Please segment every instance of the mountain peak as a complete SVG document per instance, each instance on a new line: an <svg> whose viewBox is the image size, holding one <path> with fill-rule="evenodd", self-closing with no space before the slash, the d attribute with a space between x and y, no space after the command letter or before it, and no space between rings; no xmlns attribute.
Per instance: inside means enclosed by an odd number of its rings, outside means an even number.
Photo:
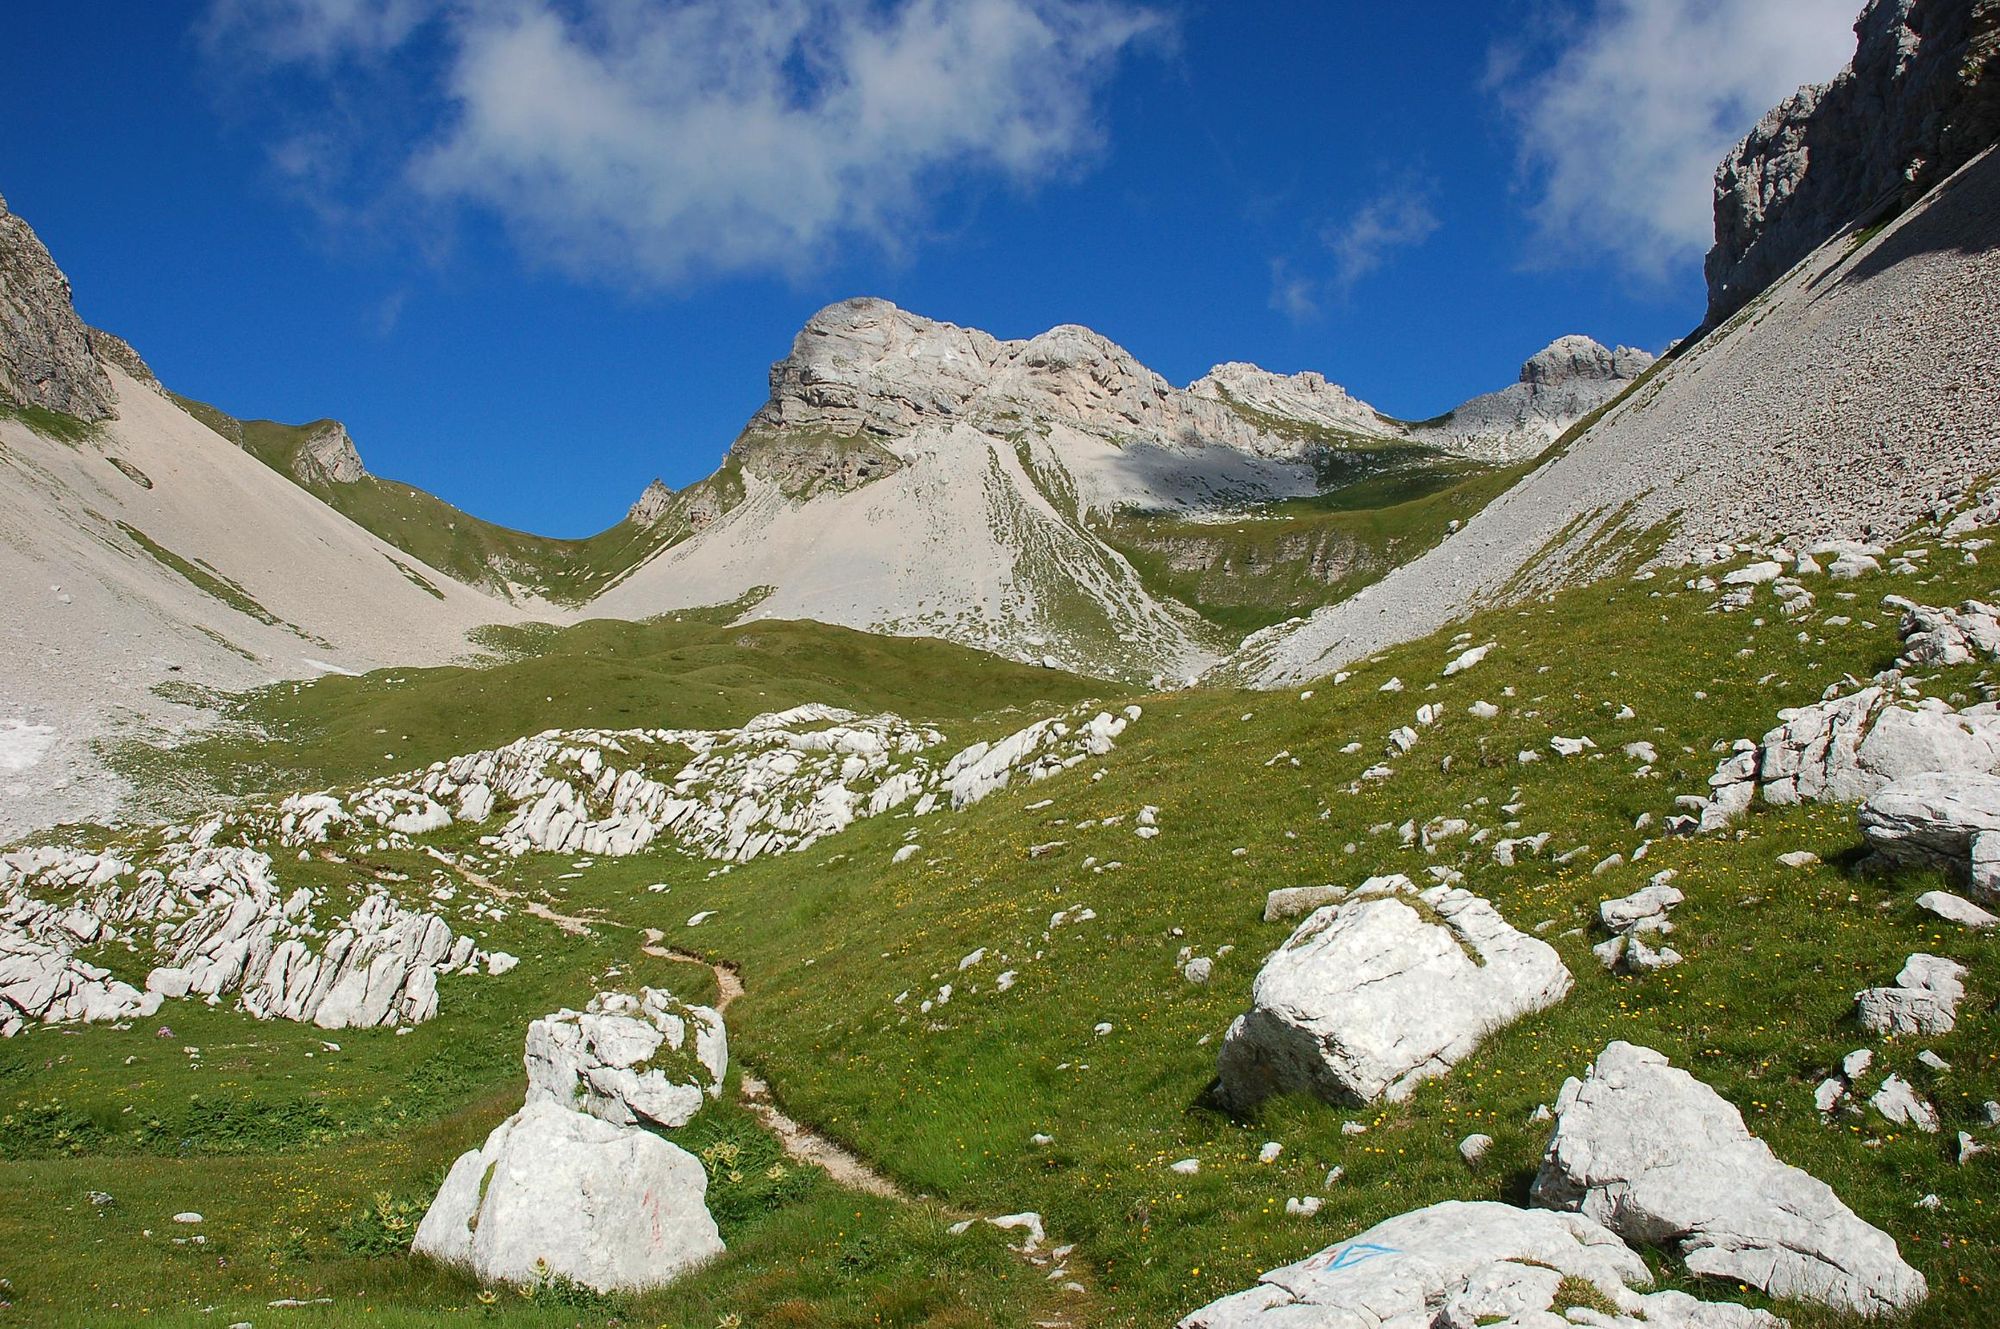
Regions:
<svg viewBox="0 0 2000 1329"><path fill-rule="evenodd" d="M627 520L642 525L651 525L663 516L674 498L674 491L656 476L646 487L639 498L628 510Z"/></svg>
<svg viewBox="0 0 2000 1329"><path fill-rule="evenodd" d="M1601 382L1608 380L1633 378L1650 366L1654 358L1649 353L1624 346L1609 348L1586 335L1570 334L1558 338L1523 364L1520 383L1543 387L1558 387L1576 381Z"/></svg>

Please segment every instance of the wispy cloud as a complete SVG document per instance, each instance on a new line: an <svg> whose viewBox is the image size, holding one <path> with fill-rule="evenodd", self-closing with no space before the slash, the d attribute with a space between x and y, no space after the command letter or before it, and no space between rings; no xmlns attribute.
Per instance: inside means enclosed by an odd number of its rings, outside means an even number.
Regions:
<svg viewBox="0 0 2000 1329"><path fill-rule="evenodd" d="M1491 53L1488 83L1516 128L1540 262L1607 258L1634 276L1652 279L1705 251L1712 236L1711 183L1715 164L1769 108L1804 83L1830 79L1852 54L1855 0L1600 0L1587 10L1551 5L1534 27L1550 36L1540 45L1502 44Z"/></svg>
<svg viewBox="0 0 2000 1329"><path fill-rule="evenodd" d="M1084 164L1103 142L1096 97L1125 55L1167 27L1157 12L1120 0L895 0L873 5L827 0L459 0L214 0L209 39L282 66L323 71L403 58L399 47L434 24L433 89L443 108L437 123L402 145L404 183L419 197L491 210L535 259L589 278L670 281L711 272L808 268L855 239L894 251L922 229L932 191L975 173L1029 187Z"/></svg>
<svg viewBox="0 0 2000 1329"><path fill-rule="evenodd" d="M1428 191L1407 187L1390 190L1368 201L1347 220L1324 231L1323 239L1336 260L1335 284L1345 292L1364 277L1380 268L1392 251L1421 245L1438 231L1440 225L1429 200Z"/></svg>
<svg viewBox="0 0 2000 1329"><path fill-rule="evenodd" d="M381 55L403 44L420 25L444 9L439 0L211 0L199 35L212 50L245 53L266 60L330 65L344 58Z"/></svg>
<svg viewBox="0 0 2000 1329"><path fill-rule="evenodd" d="M1270 306L1298 322L1318 315L1328 301L1345 300L1359 282L1384 266L1398 250L1420 247L1441 228L1432 203L1432 190L1426 185L1405 182L1374 195L1343 219L1321 227L1317 237L1325 258L1301 263L1283 257L1272 261Z"/></svg>

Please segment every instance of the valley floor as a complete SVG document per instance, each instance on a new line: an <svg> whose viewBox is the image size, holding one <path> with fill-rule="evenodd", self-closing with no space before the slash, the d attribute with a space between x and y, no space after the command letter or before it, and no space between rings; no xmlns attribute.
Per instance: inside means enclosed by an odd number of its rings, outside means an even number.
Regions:
<svg viewBox="0 0 2000 1329"><path fill-rule="evenodd" d="M1765 590L1734 614L1670 576L1589 586L1479 616L1282 695L1212 690L1144 697L959 652L790 625L700 626L640 659L607 640L479 673L398 671L296 687L245 703L270 737L198 754L229 791L350 783L551 726L613 722L594 705L613 694L627 725L715 724L811 699L894 709L966 740L1000 735L1089 697L1145 709L1107 756L960 811L867 819L804 850L723 870L668 847L624 859L531 853L484 872L495 887L587 925L577 932L520 908L484 928L478 944L523 957L510 975L445 982L436 1019L410 1030L323 1031L180 1001L129 1027L34 1028L0 1048L0 1324L413 1325L448 1316L525 1324L1158 1326L1381 1219L1445 1198L1523 1200L1549 1131L1530 1117L1615 1038L1652 1046L1717 1088L1782 1158L1822 1178L1929 1278L1931 1297L1910 1325L1980 1324L2000 1279L1994 1152L1960 1167L1949 1142L2000 1095L1999 941L1939 921L1912 903L1931 880L1862 876L1852 807L1759 808L1729 834L1665 839L1676 795L1704 792L1720 753L1835 685L1890 666L1899 648L1889 593L1942 605L1993 593L1986 568L1938 548L1918 573L1819 583L1816 610L1791 621ZM680 1284L641 1298L492 1292L407 1255L408 1239L447 1166L520 1103L525 1024L615 982L713 1000L714 975L656 952L664 945L734 966L746 990L729 1008L729 1092L674 1138L703 1158L727 1256ZM1559 1007L1514 1025L1401 1104L1353 1110L1282 1098L1239 1120L1208 1106L1218 1041L1287 925L1259 921L1269 889L1445 868L1559 949L1577 984ZM1877 1040L1853 1022L1854 992L1887 981L1914 950L1952 956L1972 971L1956 1031L1934 1040ZM1632 891L1664 867L1678 871L1677 968L1638 978L1607 975L1591 957L1597 902ZM1930 1136L1869 1116L1822 1120L1813 1086L1861 1045L1937 1105L1945 1131ZM862 1159L909 1198L857 1192L790 1158L737 1094L746 1073L763 1079L784 1112ZM1015 1256L1006 1233L959 1219L1028 1210L1072 1253L1063 1278ZM439 864L417 848L355 855L355 874L427 883ZM1963 703L1995 695L1991 668L1964 666L1922 677L1925 693ZM751 632L785 640L746 675L725 648ZM1492 839L1543 833L1547 851L1501 867ZM1389 735L1433 704L1439 717L1397 754ZM1647 1252L1663 1285L1691 1287L1674 1260ZM1801 1329L1844 1323L1838 1315L1783 1306ZM1474 1131L1496 1140L1476 1167L1456 1147ZM477 846L456 827L427 841L453 855ZM1183 951L1214 960L1206 983L1182 977ZM1448 660L1491 641L1481 663L1446 678ZM1596 747L1565 758L1550 740L1580 735ZM1643 741L1659 754L1645 770L1620 750ZM1286 1213L1288 1198L1324 1196L1313 1216ZM557 687L584 668L596 687Z"/></svg>

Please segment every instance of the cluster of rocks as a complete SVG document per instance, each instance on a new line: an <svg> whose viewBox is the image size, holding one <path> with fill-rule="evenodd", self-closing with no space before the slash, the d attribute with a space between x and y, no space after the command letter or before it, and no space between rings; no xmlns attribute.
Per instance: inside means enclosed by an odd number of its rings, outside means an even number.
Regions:
<svg viewBox="0 0 2000 1329"><path fill-rule="evenodd" d="M508 856L536 850L615 856L633 854L664 837L696 854L732 862L804 848L860 819L908 807L914 816L975 803L1015 781L1038 781L1110 752L1140 708L1047 719L935 761L944 736L891 715L864 717L829 706L806 705L757 717L735 730L551 731L341 793L303 793L167 829L155 862L141 870L117 857L54 847L23 849L0 859L0 1029L11 1035L31 1023L116 1020L153 1014L163 999L238 997L252 1016L310 1022L329 1029L421 1023L435 1015L440 976L512 968L513 956L485 953L436 913L409 907L371 881L338 906L307 888L282 892L267 848L310 851L351 841L388 850L460 823L507 819L483 844ZM113 944L156 960L141 988L76 955L78 947ZM474 915L500 916L482 902Z"/></svg>
<svg viewBox="0 0 2000 1329"><path fill-rule="evenodd" d="M1404 875L1377 878L1311 913L1261 968L1253 984L1251 1009L1231 1024L1218 1055L1218 1100L1233 1110L1245 1110L1275 1093L1305 1091L1337 1104L1403 1099L1423 1080L1443 1074L1493 1030L1559 1002L1570 990L1572 978L1552 946L1511 927L1488 901L1462 889L1441 884L1422 891Z"/></svg>
<svg viewBox="0 0 2000 1329"><path fill-rule="evenodd" d="M319 844L342 835L382 831L419 836L458 822L480 824L509 809L504 826L483 842L515 856L538 850L618 857L637 853L664 837L693 853L730 862L803 849L861 819L909 807L914 816L974 803L1018 779L1037 781L1109 752L1141 708L1042 720L998 741L976 743L939 763L932 758L944 736L890 714L863 717L837 707L809 704L755 717L736 730L550 731L434 764L423 772L380 780L344 800L332 793L299 794L278 805L269 829L283 845Z"/></svg>
<svg viewBox="0 0 2000 1329"><path fill-rule="evenodd" d="M1670 868L1654 875L1648 885L1627 896L1599 903L1600 922L1613 935L1592 950L1605 969L1624 973L1645 973L1679 964L1683 957L1670 946L1652 944L1674 931L1669 912L1686 899L1681 891L1670 884L1675 874Z"/></svg>
<svg viewBox="0 0 2000 1329"><path fill-rule="evenodd" d="M1864 1028L1883 1035L1913 1034L1936 1035L1952 1032L1956 1025L1957 1008L1964 995L1965 966L1947 958L1921 953L1911 955L1897 975L1894 984L1867 989L1856 994L1857 1015Z"/></svg>
<svg viewBox="0 0 2000 1329"><path fill-rule="evenodd" d="M144 992L114 977L110 971L81 959L60 944L42 942L17 933L0 931L0 1037L13 1037L30 1023L110 1022L150 1016L158 1009L163 998L158 993Z"/></svg>
<svg viewBox="0 0 2000 1329"><path fill-rule="evenodd" d="M282 892L268 855L253 849L208 844L201 834L172 827L154 865L141 869L115 856L41 847L0 856L0 1033L15 1034L28 1024L115 1020L152 1015L164 1000L198 997L215 1004L234 992L242 1009L259 1019L288 1019L329 1029L422 1023L436 1014L438 981L443 974L503 973L516 962L503 952L486 953L435 914L409 909L382 890L370 890L348 910L307 888ZM75 956L78 946L120 947L138 963L154 958L142 991Z"/></svg>
<svg viewBox="0 0 2000 1329"><path fill-rule="evenodd" d="M640 1124L684 1126L707 1095L717 1095L727 1060L722 1022L712 1009L689 1006L654 988L636 994L599 994L584 1012L564 1010L530 1025L525 1058L530 1082L525 1104L475 1149L458 1157L415 1233L414 1252L468 1270L483 1282L533 1286L563 1279L605 1293L656 1288L723 1253L724 1245L706 1203L707 1175L699 1158ZM650 1063L663 1048L690 1053L685 1062L700 1071L685 1081Z"/></svg>
<svg viewBox="0 0 2000 1329"><path fill-rule="evenodd" d="M1257 1286L1223 1298L1181 1320L1181 1329L1275 1329L1289 1325L1484 1325L1544 1329L1577 1322L1628 1329L1774 1329L1783 1323L1768 1312L1671 1293L1646 1293L1652 1274L1632 1245L1668 1248L1695 1274L1730 1279L1770 1294L1869 1315L1906 1310L1928 1295L1924 1278L1902 1260L1893 1239L1855 1216L1824 1183L1779 1161L1727 1101L1650 1049L1614 1041L1583 1078L1566 1082L1556 1108L1554 1128L1525 1210L1496 1202L1446 1202L1401 1215L1261 1278ZM1585 1283L1613 1312L1584 1308L1562 1288L1569 1279Z"/></svg>
<svg viewBox="0 0 2000 1329"><path fill-rule="evenodd" d="M645 1123L671 1129L686 1125L708 1099L719 1098L728 1063L726 1031L719 1011L685 1002L662 990L643 987L638 994L600 993L581 1012L565 1009L532 1022L527 1032L524 1056L528 1074L528 1100L544 1098L620 1126Z"/></svg>
<svg viewBox="0 0 2000 1329"><path fill-rule="evenodd" d="M1892 1124L1908 1126L1928 1134L1935 1134L1942 1128L1938 1112L1903 1076L1891 1072L1884 1077L1874 1093L1866 1096L1867 1105ZM1863 1079L1874 1065L1874 1052L1863 1047L1845 1056L1838 1071L1820 1082L1814 1093L1815 1110L1829 1120L1841 1112L1857 1112L1864 1093ZM1960 1133L1959 1159L1961 1163L1986 1150L1968 1133ZM1932 1071L1949 1070L1948 1064L1927 1049L1918 1059Z"/></svg>
<svg viewBox="0 0 2000 1329"><path fill-rule="evenodd" d="M1759 741L1739 740L1711 777L1708 795L1683 797L1684 812L1669 823L1671 829L1710 831L1725 828L1751 807L1758 795L1774 806L1808 802L1863 802L1893 783L1933 775L1945 778L2000 775L2000 706L1987 702L1956 709L1938 698L1920 697L1916 684L1902 675L1902 667L1932 667L2000 657L2000 621L1986 605L1971 601L1956 609L1936 609L1891 595L1884 603L1901 612L1903 652L1898 668L1881 673L1869 684L1843 693L1833 688L1818 704L1779 711L1780 724Z"/></svg>

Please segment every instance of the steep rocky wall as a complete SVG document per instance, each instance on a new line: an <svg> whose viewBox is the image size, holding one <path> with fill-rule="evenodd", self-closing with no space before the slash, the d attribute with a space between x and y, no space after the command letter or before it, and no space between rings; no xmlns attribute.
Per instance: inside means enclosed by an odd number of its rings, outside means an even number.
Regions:
<svg viewBox="0 0 2000 1329"><path fill-rule="evenodd" d="M1770 111L1718 167L1715 178L1715 245L1707 257L1708 325L1719 325L1813 250L1849 224L1868 224L1908 206L2000 137L2000 0L1871 0L1857 22L1858 49L1852 63L1827 84L1808 85Z"/></svg>
<svg viewBox="0 0 2000 1329"><path fill-rule="evenodd" d="M115 393L108 375L93 353L90 331L74 311L69 283L31 227L0 200L0 400L53 411L93 422L114 416Z"/></svg>

